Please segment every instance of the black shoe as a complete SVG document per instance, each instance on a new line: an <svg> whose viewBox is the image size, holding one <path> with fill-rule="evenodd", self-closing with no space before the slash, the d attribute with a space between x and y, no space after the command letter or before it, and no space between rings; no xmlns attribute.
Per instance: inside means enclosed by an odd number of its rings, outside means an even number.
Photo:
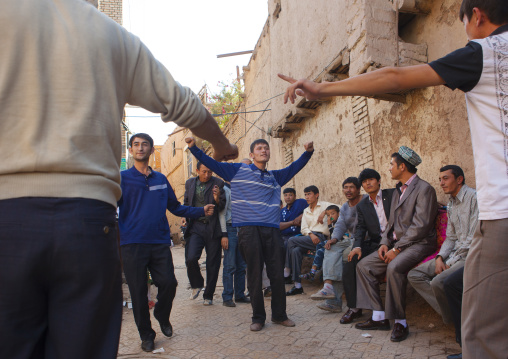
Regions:
<svg viewBox="0 0 508 359"><path fill-rule="evenodd" d="M228 301L223 301L223 306L230 307L236 307L236 304L232 301L234 300L226 300Z"/></svg>
<svg viewBox="0 0 508 359"><path fill-rule="evenodd" d="M251 303L251 300L250 299L246 297L242 297L242 298L235 299L235 302L238 303Z"/></svg>
<svg viewBox="0 0 508 359"><path fill-rule="evenodd" d="M357 323L355 326L356 329L365 330L390 330L390 323L387 319L379 321L375 321L371 318L366 321L361 323Z"/></svg>
<svg viewBox="0 0 508 359"><path fill-rule="evenodd" d="M143 351L148 352L152 352L154 349L154 340L152 339L148 339L150 340L143 340L141 344L141 347Z"/></svg>
<svg viewBox="0 0 508 359"><path fill-rule="evenodd" d="M284 277L284 280L285 284L293 284L294 282L291 276L287 276L289 277Z"/></svg>
<svg viewBox="0 0 508 359"><path fill-rule="evenodd" d="M393 342L399 342L404 340L408 337L409 331L409 326L404 327L403 325L399 323L395 323L393 329L392 334L390 340Z"/></svg>
<svg viewBox="0 0 508 359"><path fill-rule="evenodd" d="M272 295L272 291L270 286L264 289L264 297L271 297Z"/></svg>
<svg viewBox="0 0 508 359"><path fill-rule="evenodd" d="M296 288L294 285L287 293L286 291L286 296L291 296L301 294L303 294L303 288Z"/></svg>
<svg viewBox="0 0 508 359"><path fill-rule="evenodd" d="M173 329L171 324L169 321L165 324L164 324L161 322L159 322L162 333L167 337L171 337L173 333Z"/></svg>
<svg viewBox="0 0 508 359"><path fill-rule="evenodd" d="M460 354L455 354L449 355L448 354L447 359L462 359L462 353L458 353Z"/></svg>

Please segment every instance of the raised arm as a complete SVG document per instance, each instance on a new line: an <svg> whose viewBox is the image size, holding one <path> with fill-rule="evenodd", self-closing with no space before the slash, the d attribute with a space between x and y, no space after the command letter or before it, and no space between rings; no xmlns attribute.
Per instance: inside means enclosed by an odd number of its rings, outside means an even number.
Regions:
<svg viewBox="0 0 508 359"><path fill-rule="evenodd" d="M167 209L176 216L180 217L193 218L197 218L205 216L205 208L201 207L192 207L183 205L178 201L174 192L168 181L167 185L168 195Z"/></svg>
<svg viewBox="0 0 508 359"><path fill-rule="evenodd" d="M195 145L195 141L193 137L185 138L186 143L187 143L191 153L201 162L210 169L225 180L227 181L231 181L238 171L242 164L236 163L223 163L219 162L208 156Z"/></svg>
<svg viewBox="0 0 508 359"><path fill-rule="evenodd" d="M317 83L306 79L297 80L288 76L281 74L277 76L291 84L287 89L283 99L285 104L288 100L293 104L297 96L303 96L310 100L314 100L334 96L369 96L377 94L390 93L410 89L441 85L446 83L428 64L403 67L387 67L374 71L356 76L342 81Z"/></svg>
<svg viewBox="0 0 508 359"><path fill-rule="evenodd" d="M301 155L299 159L295 161L289 166L285 168L280 170L276 170L272 171L273 174L278 184L282 187L294 177L308 162L312 156L314 151L313 142L309 142L304 144L305 152Z"/></svg>

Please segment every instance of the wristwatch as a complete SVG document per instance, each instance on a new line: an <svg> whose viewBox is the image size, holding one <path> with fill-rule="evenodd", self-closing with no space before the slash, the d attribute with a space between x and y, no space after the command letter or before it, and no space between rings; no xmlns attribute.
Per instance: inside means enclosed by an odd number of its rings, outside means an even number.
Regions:
<svg viewBox="0 0 508 359"><path fill-rule="evenodd" d="M398 248L397 250L394 246L394 248L392 248L392 251L398 254L401 252Z"/></svg>

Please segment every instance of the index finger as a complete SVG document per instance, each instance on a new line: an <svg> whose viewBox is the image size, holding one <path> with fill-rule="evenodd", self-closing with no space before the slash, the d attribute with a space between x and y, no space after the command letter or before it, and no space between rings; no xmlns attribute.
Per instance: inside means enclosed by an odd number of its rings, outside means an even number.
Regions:
<svg viewBox="0 0 508 359"><path fill-rule="evenodd" d="M278 73L278 77L292 84L293 83L297 81L294 78L284 75L280 73Z"/></svg>

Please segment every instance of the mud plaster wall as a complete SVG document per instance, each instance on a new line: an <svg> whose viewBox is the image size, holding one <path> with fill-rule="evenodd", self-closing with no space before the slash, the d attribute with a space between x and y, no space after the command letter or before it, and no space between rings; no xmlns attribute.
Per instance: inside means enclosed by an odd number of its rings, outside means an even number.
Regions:
<svg viewBox="0 0 508 359"><path fill-rule="evenodd" d="M298 78L302 77L313 78L346 46L356 46L357 54L351 56L353 61L362 59L362 41L366 44L376 42L376 36L388 38L387 34L376 34L366 26L378 12L372 10L372 3L365 9L366 2L358 0L329 2L325 1L308 2L299 0L281 1L281 11L278 18L269 17L269 27L256 45L257 55L249 64L249 71L245 72L246 107L255 110L263 109L268 105L271 110L258 118L259 114L249 114L246 119L257 124L263 131L253 127L245 136L240 152L243 158L248 152L248 146L255 138L265 138L270 142L272 153L269 168L274 169L284 167L284 150L287 144L292 147L294 160L302 153L304 143L311 140L315 143L316 151L311 161L296 177L294 183L300 197L305 186L315 184L321 191L321 198L342 203L345 199L341 192L341 183L346 177L360 174L357 155L360 148L355 140L351 98L337 98L321 107L317 116L306 121L300 131L295 131L289 139L270 138L265 132L279 121L292 106L282 104L282 97L277 97L260 105L252 106L259 102L283 92L287 85L275 76L279 71ZM394 185L388 173L389 156L402 144L412 147L422 156L423 162L419 167L419 175L436 187L439 202L446 202L447 198L438 187L439 168L446 164L457 164L463 167L469 185L474 186L474 174L472 152L464 96L461 92L442 87L434 89L414 90L407 95L405 104L369 99L368 106L374 168L381 173L384 188ZM458 5L452 0L434 0L429 14L416 17L402 32L405 41L427 44L429 61L435 59L465 44L465 37L461 23L457 18ZM394 57L393 46L385 49L387 58ZM275 1L269 0L269 14L273 13ZM383 12L384 20L388 25L389 16L387 12ZM378 6L385 6L376 0Z"/></svg>

